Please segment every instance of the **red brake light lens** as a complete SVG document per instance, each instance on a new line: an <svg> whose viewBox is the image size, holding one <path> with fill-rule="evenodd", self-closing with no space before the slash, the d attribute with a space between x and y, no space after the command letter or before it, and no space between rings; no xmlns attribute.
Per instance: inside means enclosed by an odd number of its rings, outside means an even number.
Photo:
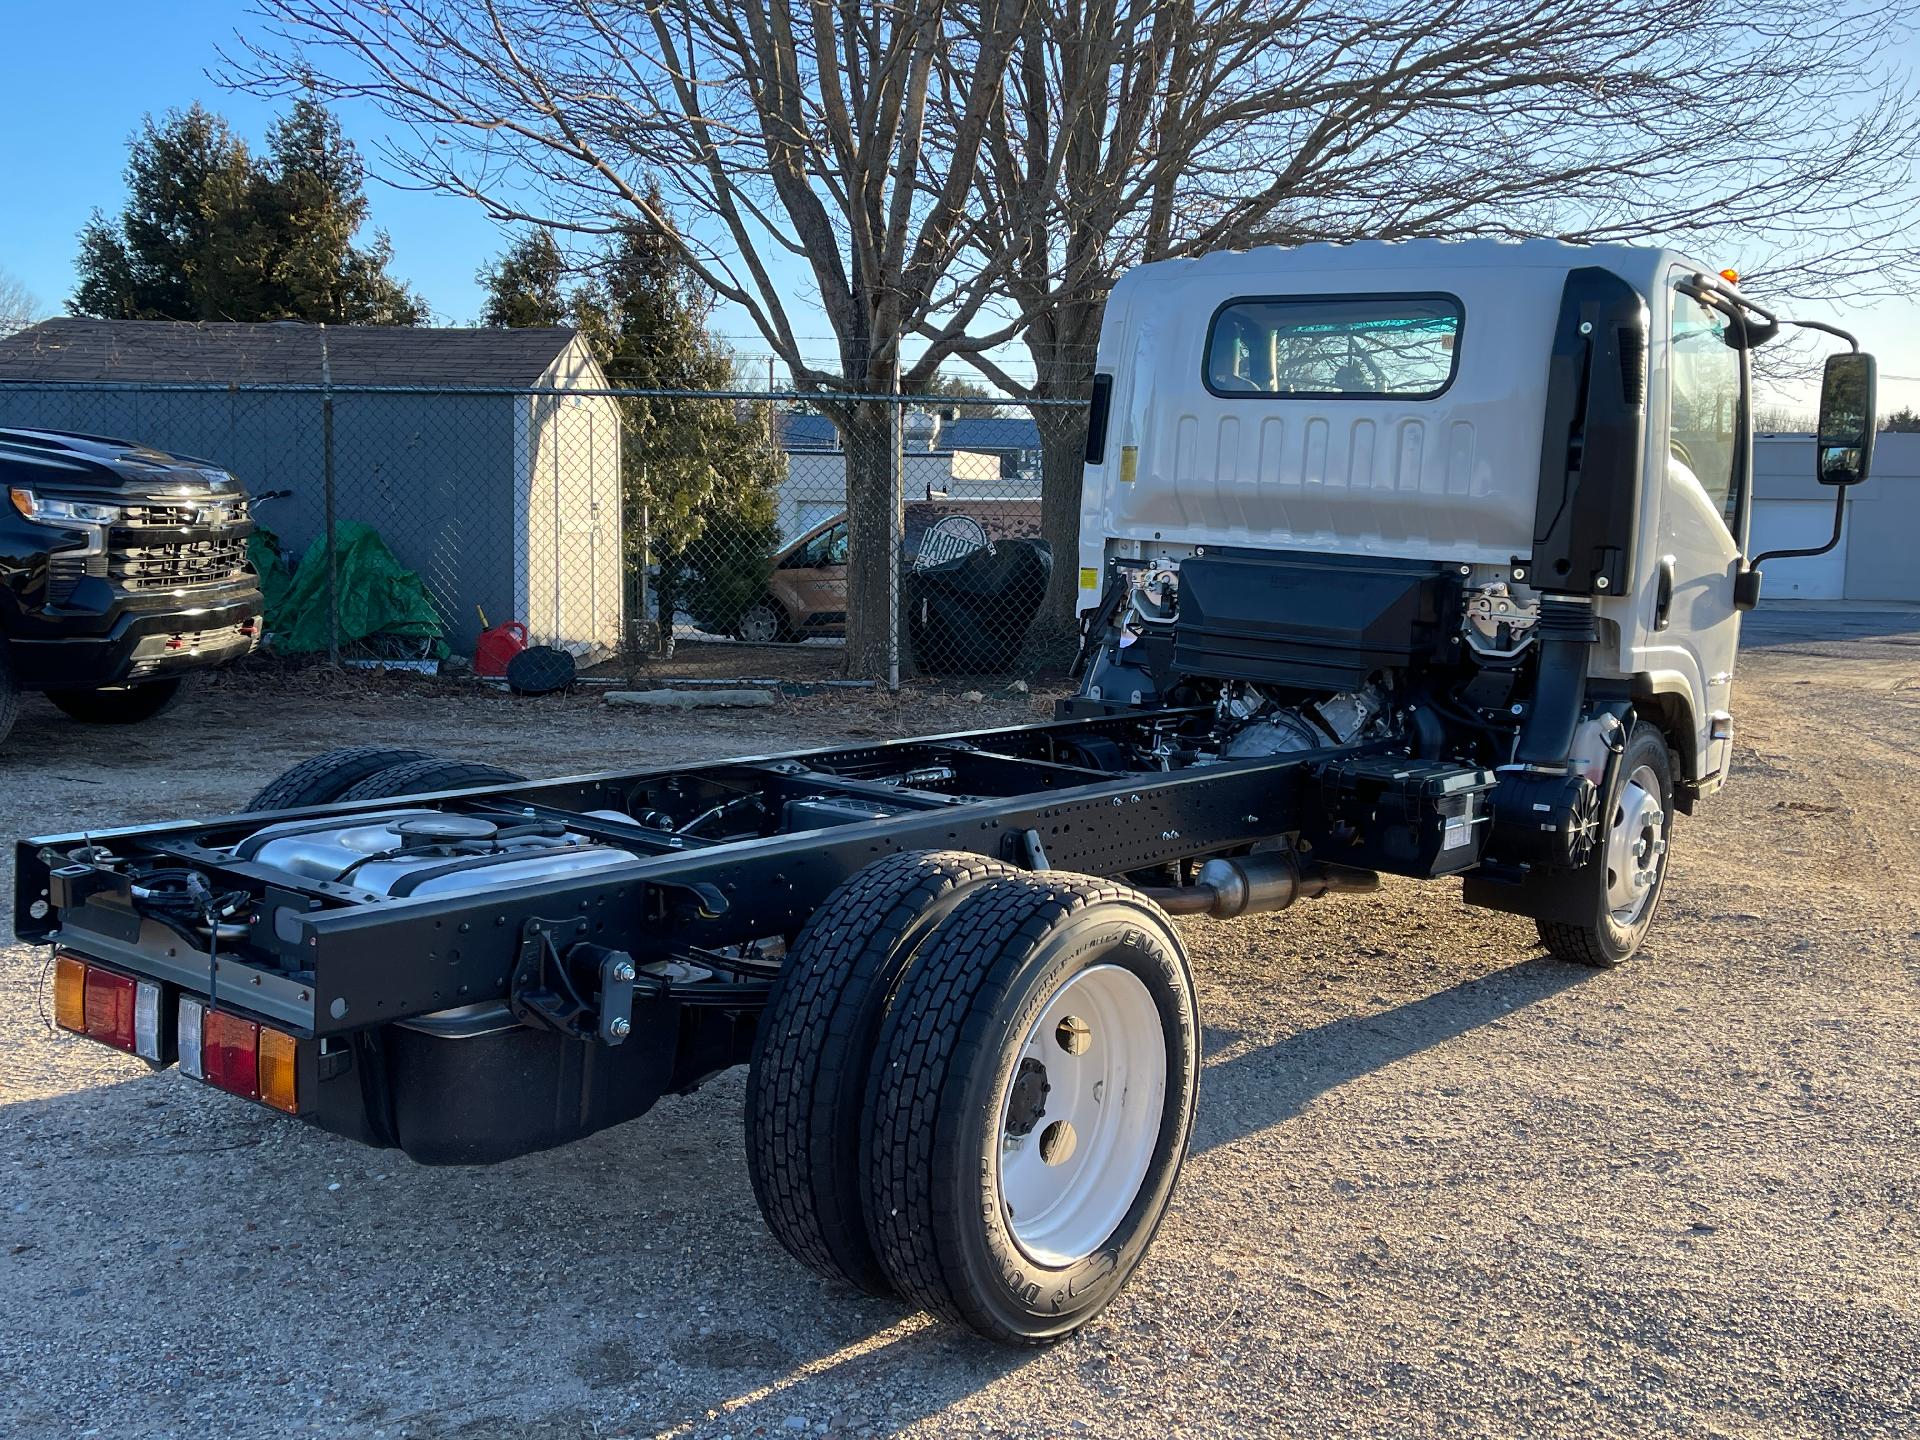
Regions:
<svg viewBox="0 0 1920 1440"><path fill-rule="evenodd" d="M134 1051L136 1042L135 1012L136 984L132 979L93 967L87 967L84 986L85 1033L90 1037L129 1052Z"/></svg>
<svg viewBox="0 0 1920 1440"><path fill-rule="evenodd" d="M206 1081L228 1092L250 1098L258 1097L258 1025L223 1012L207 1011L202 1020L202 1067Z"/></svg>

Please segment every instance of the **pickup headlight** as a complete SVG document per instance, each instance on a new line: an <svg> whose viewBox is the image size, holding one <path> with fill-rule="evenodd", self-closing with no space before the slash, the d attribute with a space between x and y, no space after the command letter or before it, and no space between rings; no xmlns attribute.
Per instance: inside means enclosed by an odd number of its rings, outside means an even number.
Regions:
<svg viewBox="0 0 1920 1440"><path fill-rule="evenodd" d="M112 524L120 518L121 510L117 506L86 501L63 499L39 494L28 488L12 487L9 493L14 508L28 519L43 523Z"/></svg>

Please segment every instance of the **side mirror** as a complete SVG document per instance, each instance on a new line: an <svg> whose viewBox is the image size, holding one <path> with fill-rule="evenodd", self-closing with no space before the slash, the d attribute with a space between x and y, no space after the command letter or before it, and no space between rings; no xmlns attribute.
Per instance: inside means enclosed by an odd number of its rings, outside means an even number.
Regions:
<svg viewBox="0 0 1920 1440"><path fill-rule="evenodd" d="M1735 573L1733 585L1733 606L1736 611L1745 612L1753 610L1759 602L1762 583L1762 571L1752 568L1744 568Z"/></svg>
<svg viewBox="0 0 1920 1440"><path fill-rule="evenodd" d="M1873 356L1856 352L1830 355L1826 362L1820 401L1816 453L1816 477L1822 485L1849 486L1863 482L1869 475L1875 432L1876 368Z"/></svg>

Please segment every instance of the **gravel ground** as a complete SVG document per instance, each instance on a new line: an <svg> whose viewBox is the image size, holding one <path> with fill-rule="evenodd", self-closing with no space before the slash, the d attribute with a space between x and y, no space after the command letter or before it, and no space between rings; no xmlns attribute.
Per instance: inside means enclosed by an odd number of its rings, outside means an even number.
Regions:
<svg viewBox="0 0 1920 1440"><path fill-rule="evenodd" d="M1201 1125L1171 1216L1130 1290L1083 1334L1046 1352L1005 1352L884 1302L833 1290L787 1259L759 1224L743 1168L738 1073L612 1133L487 1170L432 1170L313 1131L46 1028L36 1012L44 954L10 944L0 964L0 1434L65 1435L533 1437L853 1434L1910 1436L1920 1429L1920 1059L1920 613L1833 621L1817 612L1763 612L1741 669L1736 783L1680 829L1664 917L1644 955L1622 971L1588 974L1541 959L1526 922L1461 907L1456 886L1401 884L1241 922L1185 922L1207 1022ZM766 711L650 719L583 699L527 703L373 679L336 690L306 678L220 683L184 713L134 732L86 731L35 701L0 758L0 836L230 809L296 758L335 744L391 739L547 774L1022 719L1029 697L818 695Z"/></svg>

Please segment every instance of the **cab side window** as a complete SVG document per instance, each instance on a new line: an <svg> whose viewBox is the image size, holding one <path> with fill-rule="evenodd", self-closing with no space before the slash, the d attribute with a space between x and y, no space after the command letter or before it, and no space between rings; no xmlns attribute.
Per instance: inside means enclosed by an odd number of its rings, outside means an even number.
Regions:
<svg viewBox="0 0 1920 1440"><path fill-rule="evenodd" d="M1735 322L1723 312L1677 289L1673 301L1669 363L1670 391L1669 474L1685 469L1706 491L1730 532L1737 530L1744 478L1738 437L1742 398L1740 355L1729 332Z"/></svg>

